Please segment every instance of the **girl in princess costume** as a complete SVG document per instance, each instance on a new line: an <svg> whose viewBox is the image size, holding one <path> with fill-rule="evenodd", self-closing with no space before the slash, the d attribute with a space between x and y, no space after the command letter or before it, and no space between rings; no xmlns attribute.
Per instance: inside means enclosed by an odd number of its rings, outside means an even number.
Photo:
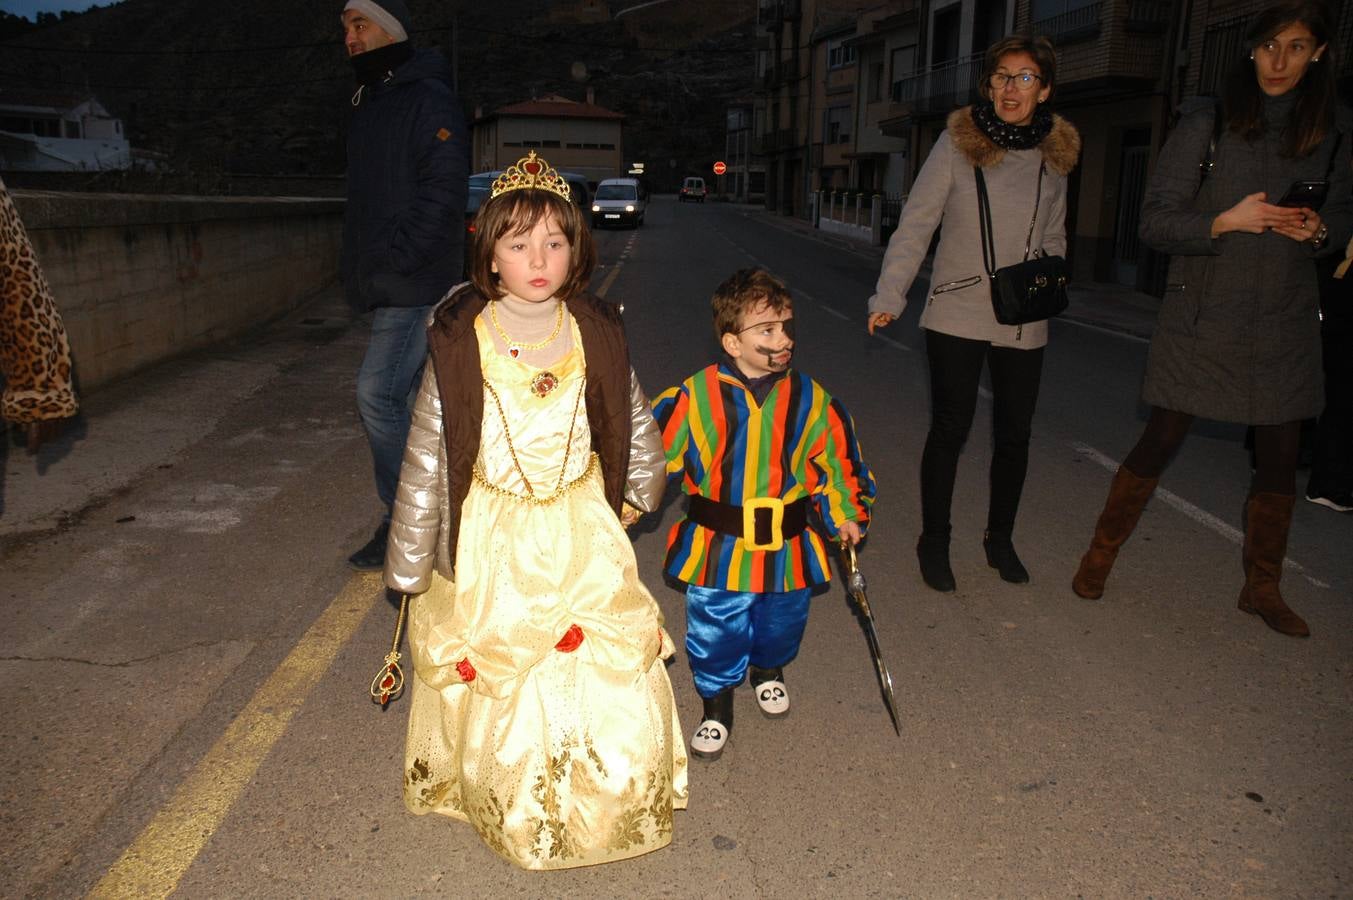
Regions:
<svg viewBox="0 0 1353 900"><path fill-rule="evenodd" d="M661 440L645 396L632 371L619 311L585 291L596 258L590 232L562 177L533 151L498 178L479 213L468 283L452 290L430 316L429 359L415 408L389 539L384 579L391 588L413 595L408 631L414 668L404 783L404 802L416 814L435 812L469 822L495 852L524 868L554 870L633 857L670 844L673 812L687 804L687 760L664 661L675 651L657 604L637 576L635 557L624 528L659 502L664 478Z"/></svg>

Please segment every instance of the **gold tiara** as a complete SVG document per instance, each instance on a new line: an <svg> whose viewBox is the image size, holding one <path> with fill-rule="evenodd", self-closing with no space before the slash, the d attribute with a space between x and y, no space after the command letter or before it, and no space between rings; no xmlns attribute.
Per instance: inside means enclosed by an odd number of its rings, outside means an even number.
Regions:
<svg viewBox="0 0 1353 900"><path fill-rule="evenodd" d="M532 150L493 181L490 193L491 198L510 191L521 189L539 189L552 191L567 200L570 200L570 187L554 168Z"/></svg>

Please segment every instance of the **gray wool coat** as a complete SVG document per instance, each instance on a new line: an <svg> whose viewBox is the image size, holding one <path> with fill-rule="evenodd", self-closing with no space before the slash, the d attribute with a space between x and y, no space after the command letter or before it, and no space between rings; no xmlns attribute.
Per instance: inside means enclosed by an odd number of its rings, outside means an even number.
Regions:
<svg viewBox="0 0 1353 900"><path fill-rule="evenodd" d="M995 318L981 247L974 166L982 166L991 208L997 269L1023 260L1031 217L1035 218L1031 247L1048 255L1066 255L1065 219L1067 175L1076 165L1080 149L1080 135L1068 121L1054 114L1054 126L1037 149L1006 151L995 144L975 125L970 106L953 112L922 167L903 208L901 222L889 242L874 295L869 299L868 310L900 316L906 305L906 296L926 255L935 229L944 223L933 263L930 293L920 323L923 328L963 338L987 341L997 346L1033 350L1047 344L1046 320L1018 326L1001 325ZM1048 164L1040 192L1037 188L1039 167ZM1034 217L1035 196L1039 205Z"/></svg>
<svg viewBox="0 0 1353 900"><path fill-rule="evenodd" d="M1294 180L1323 179L1337 139L1333 133L1308 157L1293 159L1280 156L1281 132L1295 98L1290 96L1266 100L1267 132L1252 143L1227 130L1218 141L1211 172L1200 186L1200 167L1213 131L1214 107L1206 100L1185 113L1165 144L1147 186L1139 233L1147 245L1172 255L1165 293L1150 349L1142 400L1153 406L1217 420L1255 425L1284 423L1316 416L1324 407L1318 289L1314 257L1340 251L1348 242L1353 221L1348 133L1340 143L1327 200L1319 212L1330 233L1321 250L1271 232L1259 234L1231 232L1214 239L1209 236L1214 218L1249 194L1263 190L1275 202ZM1336 131L1348 132L1348 120L1342 113Z"/></svg>

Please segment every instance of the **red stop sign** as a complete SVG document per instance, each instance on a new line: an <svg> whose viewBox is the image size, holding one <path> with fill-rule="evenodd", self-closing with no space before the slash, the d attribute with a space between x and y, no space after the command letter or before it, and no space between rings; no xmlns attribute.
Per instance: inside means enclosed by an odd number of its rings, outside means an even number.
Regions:
<svg viewBox="0 0 1353 900"><path fill-rule="evenodd" d="M716 161L713 165L713 171L715 175L723 175L727 170L726 164L722 161Z"/></svg>

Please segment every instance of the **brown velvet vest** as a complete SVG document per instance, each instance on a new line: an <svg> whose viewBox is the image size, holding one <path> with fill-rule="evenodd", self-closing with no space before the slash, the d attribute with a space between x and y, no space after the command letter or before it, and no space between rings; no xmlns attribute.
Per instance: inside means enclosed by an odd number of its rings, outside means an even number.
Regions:
<svg viewBox="0 0 1353 900"><path fill-rule="evenodd" d="M472 286L466 286L438 306L428 330L428 344L443 410L443 431L447 454L447 484L450 515L448 559L454 561L460 523L460 511L472 480L472 468L478 452L484 409L483 380L473 322L488 303ZM578 323L587 367L585 398L593 450L599 454L606 498L616 513L620 513L629 462L631 430L631 371L622 320L618 308L589 294L581 294L567 302L567 310Z"/></svg>

